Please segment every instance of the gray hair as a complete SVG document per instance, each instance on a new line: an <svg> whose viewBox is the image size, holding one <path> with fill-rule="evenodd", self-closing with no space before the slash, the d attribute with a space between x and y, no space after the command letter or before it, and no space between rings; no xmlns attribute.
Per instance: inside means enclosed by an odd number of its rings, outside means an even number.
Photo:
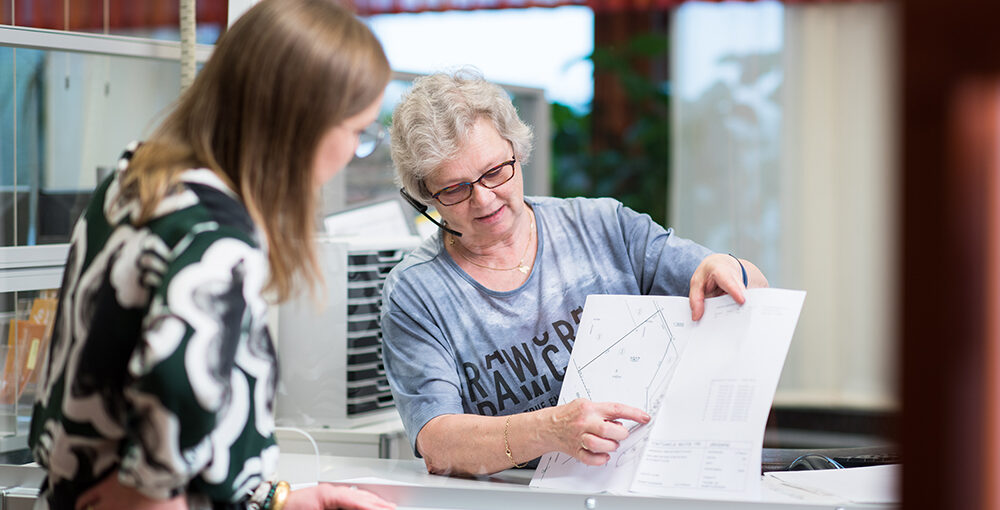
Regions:
<svg viewBox="0 0 1000 510"><path fill-rule="evenodd" d="M477 70L466 68L452 74L437 73L416 79L410 91L404 95L394 112L390 130L391 142L391 156L397 172L397 181L412 196L425 203L430 203L434 200L424 184L426 178L443 165L457 157L465 142L469 131L479 118L489 119L501 137L511 142L515 156L522 164L527 162L532 146L533 131L519 117L509 95L500 86L487 82Z"/></svg>

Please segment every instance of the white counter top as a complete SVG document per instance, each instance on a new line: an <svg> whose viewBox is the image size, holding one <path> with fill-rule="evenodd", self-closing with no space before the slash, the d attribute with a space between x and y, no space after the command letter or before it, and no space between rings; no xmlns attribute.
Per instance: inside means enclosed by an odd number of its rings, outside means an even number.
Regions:
<svg viewBox="0 0 1000 510"><path fill-rule="evenodd" d="M834 510L884 510L899 507L885 504L855 504L807 493L792 498L766 489L762 501L738 501L697 500L635 496L620 496L588 493L583 486L579 492L555 491L528 487L533 470L508 470L491 476L474 479L433 475L427 473L422 461L323 456L283 453L279 460L279 476L296 486L312 485L318 480L352 485L369 490L397 503L401 510L414 509L524 510L533 509L560 510L671 510L678 509L711 510L748 509L811 510L821 509ZM3 464L0 468L0 485L4 486L4 504L11 508L30 508L44 473L37 465L16 466Z"/></svg>
<svg viewBox="0 0 1000 510"><path fill-rule="evenodd" d="M518 510L541 508L548 510L645 509L669 510L676 509L717 510L738 508L794 510L803 509L888 509L897 505L857 504L801 494L798 500L766 490L761 501L744 501L698 500L633 496L620 496L588 493L583 486L580 492L553 491L528 487L533 470L509 470L487 477L475 479L432 475L427 473L423 461L320 456L297 454L282 454L279 464L279 476L296 485L320 481L350 484L369 490L397 503L403 509L433 509Z"/></svg>

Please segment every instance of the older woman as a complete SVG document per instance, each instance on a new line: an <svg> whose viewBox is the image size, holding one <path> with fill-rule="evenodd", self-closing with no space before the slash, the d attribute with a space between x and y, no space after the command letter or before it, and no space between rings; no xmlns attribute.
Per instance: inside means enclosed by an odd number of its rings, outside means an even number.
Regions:
<svg viewBox="0 0 1000 510"><path fill-rule="evenodd" d="M588 294L634 294L689 295L694 321L703 313L705 296L729 293L742 304L744 286L767 286L767 280L753 264L708 249L683 239L613 199L524 197L522 165L530 153L533 133L520 119L504 90L465 70L454 75L438 74L418 79L393 114L392 156L406 195L419 204L434 204L444 221L444 228L428 239L391 272L385 283L382 319L385 362L394 397L415 451L433 473L483 474L521 465L549 451L560 451L593 466L605 463L628 432L618 419L646 423L651 418L642 410L617 403L596 403L580 399L557 406L559 392L585 302Z"/></svg>

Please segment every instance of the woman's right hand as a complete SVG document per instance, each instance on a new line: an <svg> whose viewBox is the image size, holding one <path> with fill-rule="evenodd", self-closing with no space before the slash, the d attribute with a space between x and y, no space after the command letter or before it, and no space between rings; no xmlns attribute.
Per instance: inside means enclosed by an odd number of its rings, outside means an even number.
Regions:
<svg viewBox="0 0 1000 510"><path fill-rule="evenodd" d="M316 510L339 509L362 510L389 510L394 509L396 505L383 499L371 492L347 486L336 485L328 483L321 483L316 486L292 491L289 495L283 508L287 510Z"/></svg>
<svg viewBox="0 0 1000 510"><path fill-rule="evenodd" d="M551 420L549 431L554 449L571 456L588 465L598 466L607 463L610 458L609 452L617 450L620 441L628 437L629 431L618 420L625 419L646 425L651 419L649 415L640 409L619 403L597 403L581 398L566 404L550 408Z"/></svg>

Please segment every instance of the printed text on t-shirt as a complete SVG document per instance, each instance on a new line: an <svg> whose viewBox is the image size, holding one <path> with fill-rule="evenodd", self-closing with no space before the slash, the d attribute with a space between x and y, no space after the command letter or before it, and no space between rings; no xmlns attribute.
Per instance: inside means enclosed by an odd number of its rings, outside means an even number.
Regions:
<svg viewBox="0 0 1000 510"><path fill-rule="evenodd" d="M470 398L480 415L499 415L510 405L519 406L523 400L529 402L538 399L528 410L534 410L558 404L558 395L541 398L551 393L554 384L560 384L564 377L566 367L552 359L554 355L564 348L567 355L571 352L575 335L575 326L579 324L583 309L582 305L570 312L571 320L557 320L551 323L551 330L546 330L527 341L512 345L507 349L499 349L486 353L481 363L462 362ZM515 378L512 385L508 377ZM504 366L507 370L502 372Z"/></svg>

